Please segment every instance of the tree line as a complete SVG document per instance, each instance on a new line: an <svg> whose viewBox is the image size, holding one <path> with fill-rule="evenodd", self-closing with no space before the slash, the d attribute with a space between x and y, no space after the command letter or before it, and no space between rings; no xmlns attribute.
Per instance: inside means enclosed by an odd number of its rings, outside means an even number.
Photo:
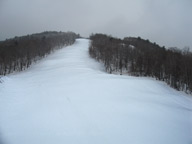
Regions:
<svg viewBox="0 0 192 144"><path fill-rule="evenodd" d="M104 63L107 72L112 73L117 72L121 74L127 74L135 76L146 76L153 77L159 80L164 81L172 87L178 90L181 90L191 94L192 91L192 54L188 48L181 50L177 48L171 48L167 49L158 45L158 44L150 42L149 40L145 40L139 37L138 38L132 37L128 37L121 39L115 38L107 35L101 34L95 34L90 36L91 42L89 49L89 54L95 59Z"/></svg>
<svg viewBox="0 0 192 144"><path fill-rule="evenodd" d="M61 47L73 44L75 41L75 39L79 37L79 35L72 32L58 32L52 31L50 32L44 32L25 36L12 38L13 39L9 39L0 42L0 75L5 75L15 71L20 71L24 70L30 66L33 63L49 54L54 50L61 48Z"/></svg>

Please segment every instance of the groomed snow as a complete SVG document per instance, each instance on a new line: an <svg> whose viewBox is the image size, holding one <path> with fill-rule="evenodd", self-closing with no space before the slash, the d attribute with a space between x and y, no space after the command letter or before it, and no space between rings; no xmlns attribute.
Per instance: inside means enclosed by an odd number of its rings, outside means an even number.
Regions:
<svg viewBox="0 0 192 144"><path fill-rule="evenodd" d="M105 73L102 65L89 57L88 50L89 40L83 39L77 39L75 44L57 51L47 57L27 70L20 73L16 73L3 78L4 82L0 84L0 136L6 144L192 144L192 101L191 97L170 88L164 82L159 82L149 78L143 78L126 76L112 75Z"/></svg>

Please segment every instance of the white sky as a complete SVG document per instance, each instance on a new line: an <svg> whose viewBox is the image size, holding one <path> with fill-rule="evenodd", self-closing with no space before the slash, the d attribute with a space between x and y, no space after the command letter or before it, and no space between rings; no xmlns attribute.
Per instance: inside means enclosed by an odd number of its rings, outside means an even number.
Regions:
<svg viewBox="0 0 192 144"><path fill-rule="evenodd" d="M109 34L113 36L122 38L128 36L139 36L166 47L175 46L182 48L189 45L192 49L192 7L192 0L0 0L0 40L4 40L4 39L38 32L54 30L59 31L73 31L87 37L92 33L99 32Z"/></svg>

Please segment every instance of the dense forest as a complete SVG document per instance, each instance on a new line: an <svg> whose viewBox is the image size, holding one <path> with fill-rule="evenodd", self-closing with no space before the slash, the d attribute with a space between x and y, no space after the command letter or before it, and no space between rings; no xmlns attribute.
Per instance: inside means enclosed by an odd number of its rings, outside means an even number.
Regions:
<svg viewBox="0 0 192 144"><path fill-rule="evenodd" d="M189 48L185 48L181 50L177 48L171 48L167 49L158 45L158 44L150 42L149 40L145 40L140 38L128 37L124 38L123 40L102 34L95 34L90 36L91 42L89 50L90 56L104 63L107 72L112 73L117 72L121 74L127 74L135 76L146 76L153 77L159 80L164 81L172 87L178 90L181 90L191 94L192 91L192 54L189 50Z"/></svg>
<svg viewBox="0 0 192 144"><path fill-rule="evenodd" d="M0 75L5 75L15 71L20 71L24 70L29 67L32 63L44 57L56 49L58 49L64 46L70 45L74 43L75 39L79 37L80 36L72 32L57 32L51 31L53 32L46 32L35 34L20 37L16 37L12 39L8 39L0 42Z"/></svg>

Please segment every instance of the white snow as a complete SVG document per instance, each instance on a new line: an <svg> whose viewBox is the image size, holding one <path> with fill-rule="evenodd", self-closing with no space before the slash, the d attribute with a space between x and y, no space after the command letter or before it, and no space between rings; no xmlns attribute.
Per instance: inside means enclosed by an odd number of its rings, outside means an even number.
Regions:
<svg viewBox="0 0 192 144"><path fill-rule="evenodd" d="M3 83L0 83L0 136L6 144L192 144L192 101L191 96L189 96L170 88L164 83L147 78L113 75L105 73L102 65L89 57L88 50L89 40L83 39L78 39L75 44L57 51L47 57L27 70L22 72L9 75L3 78Z"/></svg>

